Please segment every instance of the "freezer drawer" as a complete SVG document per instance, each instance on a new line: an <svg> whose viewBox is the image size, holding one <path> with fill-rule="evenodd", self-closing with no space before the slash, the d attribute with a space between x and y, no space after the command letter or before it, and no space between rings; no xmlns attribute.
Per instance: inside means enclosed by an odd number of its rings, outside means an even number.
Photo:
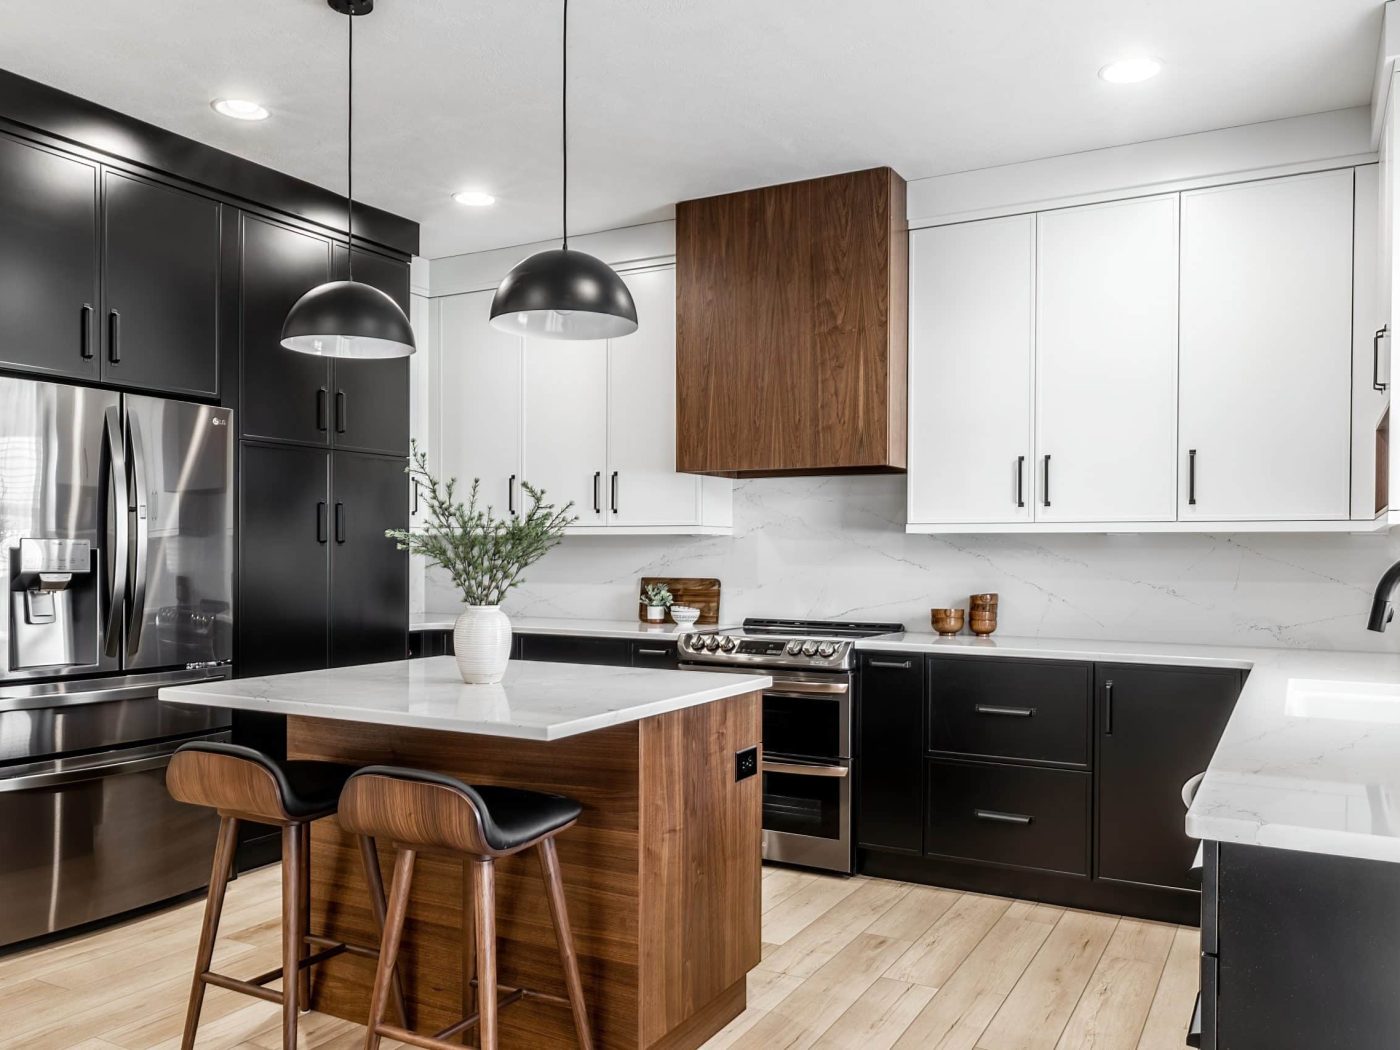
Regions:
<svg viewBox="0 0 1400 1050"><path fill-rule="evenodd" d="M165 770L179 741L70 759L12 767L0 779L0 901L0 947L105 918L202 888L208 881L218 820L212 811L175 802L165 790ZM227 732L206 735L198 739L229 740Z"/></svg>

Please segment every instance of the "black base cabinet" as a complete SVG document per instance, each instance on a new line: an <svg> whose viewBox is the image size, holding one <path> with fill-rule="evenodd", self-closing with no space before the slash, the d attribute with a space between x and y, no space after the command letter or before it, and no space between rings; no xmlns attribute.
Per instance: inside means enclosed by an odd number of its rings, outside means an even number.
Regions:
<svg viewBox="0 0 1400 1050"><path fill-rule="evenodd" d="M668 639L631 641L606 638L515 633L512 640L511 659L673 669L680 666L676 642ZM452 632L443 630L413 632L410 638L410 658L421 658L453 654Z"/></svg>
<svg viewBox="0 0 1400 1050"><path fill-rule="evenodd" d="M1391 1050L1400 1044L1400 1000L1396 981L1400 971L1400 864L1225 843L1206 843L1202 936L1201 1047L1205 1050L1278 1050L1291 1047Z"/></svg>
<svg viewBox="0 0 1400 1050"><path fill-rule="evenodd" d="M857 866L862 873L1190 924L1199 922L1199 898L1189 872L1196 845L1184 835L1183 783L1207 765L1243 683L1240 671L988 657L871 653L862 657L857 737Z"/></svg>

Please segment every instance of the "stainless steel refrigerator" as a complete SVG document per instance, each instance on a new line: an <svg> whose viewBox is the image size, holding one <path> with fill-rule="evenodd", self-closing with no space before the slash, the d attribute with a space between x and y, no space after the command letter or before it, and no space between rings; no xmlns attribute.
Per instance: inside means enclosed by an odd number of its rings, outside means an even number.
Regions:
<svg viewBox="0 0 1400 1050"><path fill-rule="evenodd" d="M199 889L208 881L216 819L168 799L163 772L175 747L190 739L228 739L229 713L167 704L156 699L160 686L227 675L232 654L234 550L232 413L217 407L16 378L0 378L0 701L0 902L0 947L81 925Z"/></svg>

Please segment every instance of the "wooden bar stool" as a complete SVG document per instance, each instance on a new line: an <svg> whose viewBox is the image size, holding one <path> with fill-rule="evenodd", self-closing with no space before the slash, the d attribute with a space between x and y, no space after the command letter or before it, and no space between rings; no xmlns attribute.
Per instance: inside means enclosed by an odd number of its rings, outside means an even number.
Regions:
<svg viewBox="0 0 1400 1050"><path fill-rule="evenodd" d="M591 1050L592 1044L575 949L567 913L554 837L575 823L583 807L566 797L504 787L472 786L445 775L406 768L370 765L352 774L342 791L338 820L346 831L391 842L398 851L371 1002L366 1050L377 1050L384 1036L431 1050L461 1050L448 1040L478 1025L480 1050L497 1050L499 1007L530 997L570 1006L581 1050ZM472 877L475 927L476 1013L429 1037L383 1022L386 1000L400 945L416 857L420 851L466 857ZM497 1000L494 860L532 848L537 850L560 954L567 993L567 999L528 989L498 986L506 994Z"/></svg>
<svg viewBox="0 0 1400 1050"><path fill-rule="evenodd" d="M165 782L175 800L218 810L220 824L181 1049L193 1048L206 985L213 985L279 1004L283 1007L283 1048L296 1048L298 1012L310 1008L311 967L343 952L378 960L378 949L335 941L309 933L310 874L310 824L336 812L340 791L354 768L327 762L302 761L278 762L253 748L217 742L193 742L180 747L172 757ZM210 971L223 901L234 861L238 824L245 819L282 828L282 966L246 981ZM382 929L385 912L384 892L373 838L360 835L359 844L371 905ZM401 988L395 980L393 992L400 1018L406 1019ZM281 992L264 986L283 978Z"/></svg>

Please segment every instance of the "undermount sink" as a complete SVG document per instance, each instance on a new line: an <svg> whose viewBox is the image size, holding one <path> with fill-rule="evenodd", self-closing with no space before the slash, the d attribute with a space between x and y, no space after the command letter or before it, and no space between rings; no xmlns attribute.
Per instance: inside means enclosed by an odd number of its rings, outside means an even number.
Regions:
<svg viewBox="0 0 1400 1050"><path fill-rule="evenodd" d="M1292 717L1378 723L1400 723L1400 683L1378 682L1357 682L1299 679L1289 679L1285 701L1285 713Z"/></svg>

